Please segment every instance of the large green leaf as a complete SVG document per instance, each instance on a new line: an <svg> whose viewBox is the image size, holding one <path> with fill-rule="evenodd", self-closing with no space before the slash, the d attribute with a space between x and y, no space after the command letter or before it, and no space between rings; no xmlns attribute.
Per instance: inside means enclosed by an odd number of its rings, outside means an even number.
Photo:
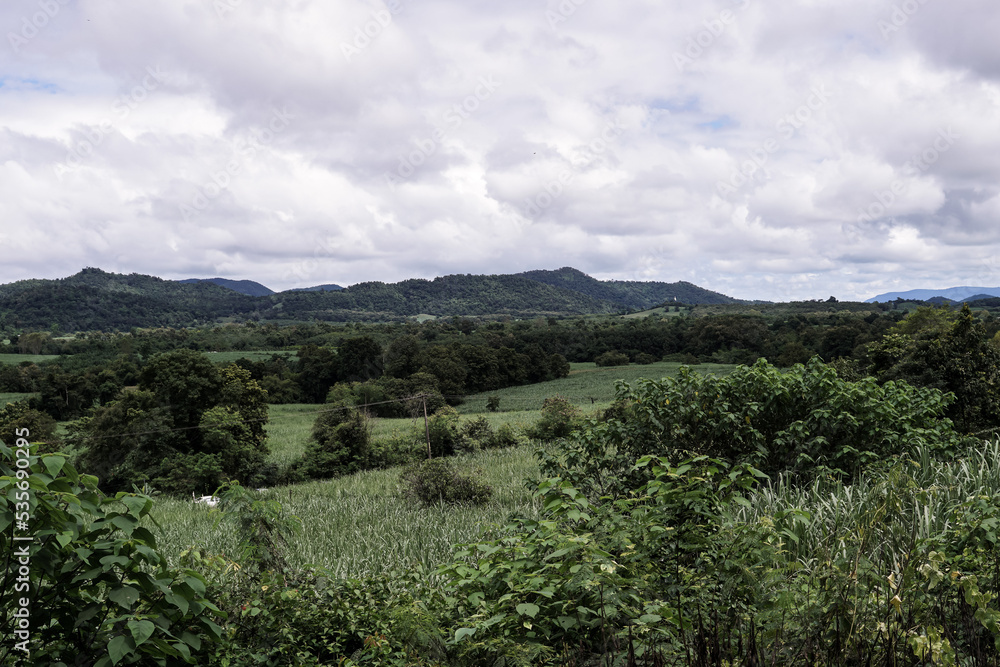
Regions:
<svg viewBox="0 0 1000 667"><path fill-rule="evenodd" d="M130 630L136 646L143 644L153 633L155 629L155 625L151 621L145 620L137 620L133 619L128 622L128 626Z"/></svg>
<svg viewBox="0 0 1000 667"><path fill-rule="evenodd" d="M523 603L516 606L516 610L518 614L522 615L526 615L532 618L536 617L540 609L538 606L530 603Z"/></svg>
<svg viewBox="0 0 1000 667"><path fill-rule="evenodd" d="M108 652L113 664L117 665L120 660L134 650L135 646L130 637L123 635L118 635L111 640L108 645Z"/></svg>
<svg viewBox="0 0 1000 667"><path fill-rule="evenodd" d="M41 459L44 466L52 477L57 477L66 462L65 457L54 455L48 455Z"/></svg>
<svg viewBox="0 0 1000 667"><path fill-rule="evenodd" d="M115 602L120 606L126 609L130 609L140 597L140 593L134 588L130 586L124 586L119 588L113 589L108 592L108 598Z"/></svg>

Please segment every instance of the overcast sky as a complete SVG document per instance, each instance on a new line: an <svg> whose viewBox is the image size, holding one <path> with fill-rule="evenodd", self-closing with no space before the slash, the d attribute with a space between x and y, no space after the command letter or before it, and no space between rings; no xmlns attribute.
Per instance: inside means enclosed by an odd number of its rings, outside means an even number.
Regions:
<svg viewBox="0 0 1000 667"><path fill-rule="evenodd" d="M69 276L85 266L171 278L216 277L257 280L274 289L468 273L505 273L572 266L601 279L687 281L743 299L864 299L881 292L921 287L1000 286L1000 7L995 0L387 0L3 0L0 10L0 282Z"/></svg>

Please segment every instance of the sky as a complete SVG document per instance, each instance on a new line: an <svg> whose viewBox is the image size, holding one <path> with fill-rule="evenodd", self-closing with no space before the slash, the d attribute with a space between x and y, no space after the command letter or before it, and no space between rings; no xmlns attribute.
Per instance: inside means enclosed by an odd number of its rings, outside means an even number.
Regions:
<svg viewBox="0 0 1000 667"><path fill-rule="evenodd" d="M686 281L739 298L781 301L835 297L849 301L905 289L1000 284L1000 5L990 0L398 0L3 0L0 17L0 282L69 276L86 267L174 279L219 277L256 280L274 289L574 267L600 279Z"/></svg>

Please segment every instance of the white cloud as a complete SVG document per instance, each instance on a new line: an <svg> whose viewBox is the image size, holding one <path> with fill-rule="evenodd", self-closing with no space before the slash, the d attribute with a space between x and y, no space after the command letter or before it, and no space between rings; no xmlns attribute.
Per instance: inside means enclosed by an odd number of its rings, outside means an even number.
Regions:
<svg viewBox="0 0 1000 667"><path fill-rule="evenodd" d="M273 288L573 266L602 278L687 280L743 298L863 298L888 289L970 283L999 252L1000 60L993 45L1000 8L985 0L927 0L902 21L889 0L721 0L705 5L638 0L568 3L375 0L320 1L224 0L233 9L221 13L207 0L157 0L125 4L103 0L68 1L39 28L37 0L10 0L0 12L0 180L0 242L11 259L0 266L0 281L68 275L87 265L173 277L220 275L259 280ZM292 116L280 130L266 134L275 112ZM200 192L204 205L184 214Z"/></svg>

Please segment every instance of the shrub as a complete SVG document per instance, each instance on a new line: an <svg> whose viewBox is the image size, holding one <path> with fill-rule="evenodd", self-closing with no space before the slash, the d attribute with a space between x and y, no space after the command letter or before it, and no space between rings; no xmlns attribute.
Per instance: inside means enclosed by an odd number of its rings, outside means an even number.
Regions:
<svg viewBox="0 0 1000 667"><path fill-rule="evenodd" d="M439 458L425 460L407 467L401 475L400 480L403 495L409 499L418 501L427 507L441 503L456 504L482 504L488 501L492 495L493 489L489 485L482 481L480 472L470 475L459 472L449 461Z"/></svg>
<svg viewBox="0 0 1000 667"><path fill-rule="evenodd" d="M484 449L495 449L508 448L517 446L521 443L522 439L510 424L502 424L494 433L487 443L484 445Z"/></svg>
<svg viewBox="0 0 1000 667"><path fill-rule="evenodd" d="M155 536L141 524L154 505L148 496L121 492L109 498L98 490L96 477L79 474L64 456L56 454L17 456L29 465L12 469L13 451L0 443L0 485L12 492L0 495L0 553L8 554L0 568L0 584L5 592L14 593L20 566L15 557L22 545L30 545L31 586L20 594L29 601L31 637L16 637L13 605L5 604L0 616L2 634L10 640L0 649L0 663L43 665L67 664L106 667L119 664L204 664L204 651L224 641L216 621L222 614L207 594L204 576L190 568L171 568L156 547ZM28 514L32 542L14 542L11 528L17 514ZM21 662L15 641L23 641L31 657ZM30 504L30 513L23 511L21 504ZM19 453L28 445L19 441Z"/></svg>
<svg viewBox="0 0 1000 667"><path fill-rule="evenodd" d="M881 386L871 377L853 383L838 377L836 371L816 357L783 373L762 359L751 367L740 367L727 377L697 374L682 366L679 376L655 380L639 380L633 387L619 382L618 406L612 419L565 442L560 453L543 466L549 475L566 474L579 488L602 494L637 486L632 469L636 460L645 455L673 455L679 452L693 452L731 461L749 463L772 476L786 472L806 478L825 472L852 479L866 467L908 452L921 445L946 454L964 441L942 414L953 398L936 390L889 382ZM565 461L573 461L572 470L565 469Z"/></svg>
<svg viewBox="0 0 1000 667"><path fill-rule="evenodd" d="M373 439L369 445L368 456L368 468L379 469L407 465L427 457L427 449L425 435L421 428L419 434L416 430L408 431L377 439Z"/></svg>
<svg viewBox="0 0 1000 667"><path fill-rule="evenodd" d="M16 401L8 404L0 409L0 442L9 443L14 443L17 438L16 430L21 429L26 429L31 433L34 440L41 443L45 451L55 451L58 447L58 440L55 436L56 422L52 417L45 413L30 407L27 401Z"/></svg>
<svg viewBox="0 0 1000 667"><path fill-rule="evenodd" d="M463 449L475 451L480 450L498 449L516 446L520 441L516 432L509 424L504 424L494 431L488 420L481 416L476 419L466 422L459 430Z"/></svg>
<svg viewBox="0 0 1000 667"><path fill-rule="evenodd" d="M641 352L635 356L635 363L642 365L648 365L656 362L657 360L655 356L648 353Z"/></svg>
<svg viewBox="0 0 1000 667"><path fill-rule="evenodd" d="M597 356L594 360L595 364L600 367L608 367L629 365L629 358L626 354L614 351L608 351Z"/></svg>
<svg viewBox="0 0 1000 667"><path fill-rule="evenodd" d="M488 411L493 412L498 412L500 409L500 397L496 395L490 395L487 399L486 407Z"/></svg>
<svg viewBox="0 0 1000 667"><path fill-rule="evenodd" d="M460 427L459 431L461 438L466 442L466 448L473 450L479 450L487 447L494 434L493 430L488 420L484 416L479 416L478 418L468 421Z"/></svg>
<svg viewBox="0 0 1000 667"><path fill-rule="evenodd" d="M540 419L526 432L529 436L546 442L566 437L582 423L581 412L566 399L559 396L544 399Z"/></svg>
<svg viewBox="0 0 1000 667"><path fill-rule="evenodd" d="M445 406L429 417L426 430L429 435L431 452L434 457L443 457L455 455L456 451L465 449L466 445L465 439L459 429L460 418L457 411L449 406ZM423 424L419 424L415 427L426 442L426 436Z"/></svg>
<svg viewBox="0 0 1000 667"><path fill-rule="evenodd" d="M360 410L347 406L335 406L320 414L315 423L312 433L313 440L307 447L302 459L293 466L289 473L293 479L300 474L309 479L324 479L351 474L367 467L367 460L370 441L369 420Z"/></svg>

